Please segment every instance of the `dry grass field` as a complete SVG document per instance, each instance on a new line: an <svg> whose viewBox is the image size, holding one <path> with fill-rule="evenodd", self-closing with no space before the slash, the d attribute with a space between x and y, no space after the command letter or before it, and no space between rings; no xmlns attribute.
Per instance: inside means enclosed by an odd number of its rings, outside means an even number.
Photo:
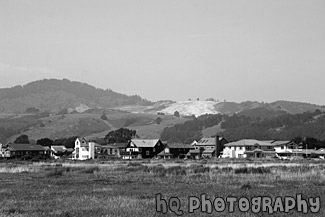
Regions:
<svg viewBox="0 0 325 217"><path fill-rule="evenodd" d="M214 161L210 160L192 161L173 160L169 161L157 160L142 160L138 161L114 161L98 162L94 161L78 162L39 162L35 163L2 161L0 165L0 216L34 216L60 216L64 217L77 216L161 216L178 216L170 210L164 214L156 211L156 194L161 194L163 199L168 199L172 197L179 197L179 210L183 211L182 216L325 216L324 204L325 192L325 166L322 161L316 162L303 161L299 162L235 161L224 160ZM272 214L262 211L256 214L250 210L246 212L240 211L237 205L231 214L228 209L222 212L213 211L211 215L196 209L193 213L189 213L189 197L199 197L204 193L212 202L215 197L225 198L232 197L240 198L245 197L249 199L260 196L269 197L273 200L277 197L291 196L295 198L297 194L301 194L304 199L320 197L320 209L318 213L311 213L308 205L308 213L304 214L295 207L287 213L278 210Z"/></svg>

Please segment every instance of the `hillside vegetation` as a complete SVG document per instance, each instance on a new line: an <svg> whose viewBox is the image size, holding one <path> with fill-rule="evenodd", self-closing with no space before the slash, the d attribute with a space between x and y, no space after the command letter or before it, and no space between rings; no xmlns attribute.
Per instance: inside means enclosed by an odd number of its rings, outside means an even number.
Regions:
<svg viewBox="0 0 325 217"><path fill-rule="evenodd" d="M21 113L25 112L29 108L35 108L42 111L46 110L52 112L57 112L63 109L69 109L74 110L79 107L92 108L98 108L102 107L106 108L129 105L148 105L152 104L150 101L143 99L139 96L135 95L133 96L129 96L115 92L109 89L104 90L87 84L68 80L66 79L61 80L53 79L45 79L38 81L32 82L22 86L17 86L10 88L4 88L0 89L0 112Z"/></svg>
<svg viewBox="0 0 325 217"><path fill-rule="evenodd" d="M315 112L307 112L299 114L275 113L271 112L272 115L265 116L265 112L258 110L256 112L249 113L245 112L237 114L231 116L218 114L216 115L206 115L187 121L183 124L178 124L172 127L165 128L161 135L161 139L171 142L180 142L189 143L200 138L204 135L202 133L208 128L222 129L220 131L216 131L214 135L218 134L225 137L229 141L251 138L263 140L271 140L275 139L280 140L291 140L297 138L311 137L320 140L325 140L325 113L318 110L313 111Z"/></svg>
<svg viewBox="0 0 325 217"><path fill-rule="evenodd" d="M141 138L159 138L161 133L165 127L171 127L178 123L182 123L189 119L180 118L170 115L144 114L136 114L113 110L108 110L94 109L81 114L77 113L54 115L49 115L45 116L28 114L29 115L17 115L4 118L0 118L0 142L12 141L21 134L25 134L29 136L30 139L35 140L42 138L46 138L55 139L76 136L81 136L89 138L93 138L104 137L109 132L123 127L137 131L138 136ZM106 115L106 119L102 119L103 110ZM159 117L161 121L158 125L156 120Z"/></svg>

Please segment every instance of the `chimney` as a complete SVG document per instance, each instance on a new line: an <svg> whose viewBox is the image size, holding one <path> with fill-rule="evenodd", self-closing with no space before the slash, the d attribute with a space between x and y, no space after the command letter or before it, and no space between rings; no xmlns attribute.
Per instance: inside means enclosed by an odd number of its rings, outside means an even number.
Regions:
<svg viewBox="0 0 325 217"><path fill-rule="evenodd" d="M220 147L219 141L219 137L217 134L216 136L215 151L215 158L219 157L218 156L219 149Z"/></svg>

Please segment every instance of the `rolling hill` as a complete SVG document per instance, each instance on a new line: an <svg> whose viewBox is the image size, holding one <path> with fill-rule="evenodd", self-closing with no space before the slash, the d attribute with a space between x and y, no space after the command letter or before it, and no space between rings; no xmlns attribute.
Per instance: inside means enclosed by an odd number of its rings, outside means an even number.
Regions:
<svg viewBox="0 0 325 217"><path fill-rule="evenodd" d="M65 109L68 109L71 113L72 111L83 112L92 108L107 108L130 105L140 105L144 106L153 104L150 101L143 99L137 95L129 96L115 92L109 89L103 90L87 84L74 81L70 81L66 79L61 80L53 79L45 79L43 80L35 81L22 86L17 86L10 88L4 88L0 89L0 113L24 113L27 109L34 108L34 110L47 111L51 113L55 113Z"/></svg>
<svg viewBox="0 0 325 217"><path fill-rule="evenodd" d="M99 137L105 136L109 131L124 127L136 130L140 138L158 138L165 128L171 128L176 125L181 128L180 124L192 119L191 115L199 116L207 114L234 116L234 114L247 117L257 122L266 119L273 119L286 114L294 115L306 112L313 112L317 109L321 112L325 112L325 107L307 103L283 101L268 103L249 101L239 103L233 102L199 101L181 101L177 102L169 100L160 101L153 103L136 95L130 96L115 92L109 89L103 90L87 84L68 80L46 79L19 86L0 89L0 142L11 140L21 134L27 134L32 140L47 137L52 139L72 136ZM220 119L214 120L209 116L203 116L203 120L208 119L208 123L202 125L199 131L195 130L189 131L192 122L185 124L185 132L181 137L189 139L202 134L206 136L212 135L216 132L232 132L221 126L225 123ZM180 119L173 116L175 110L181 114ZM158 116L163 120L160 124L155 123ZM107 115L107 119L100 118L103 113Z"/></svg>

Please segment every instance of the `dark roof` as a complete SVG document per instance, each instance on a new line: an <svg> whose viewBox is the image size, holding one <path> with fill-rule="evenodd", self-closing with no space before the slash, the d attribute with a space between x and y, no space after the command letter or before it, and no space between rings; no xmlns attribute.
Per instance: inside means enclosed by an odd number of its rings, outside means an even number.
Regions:
<svg viewBox="0 0 325 217"><path fill-rule="evenodd" d="M271 143L274 144L276 146L281 146L291 144L293 144L298 145L291 141L275 141Z"/></svg>
<svg viewBox="0 0 325 217"><path fill-rule="evenodd" d="M216 137L205 137L201 138L197 143L196 146L209 146L214 145L212 146L216 145ZM219 137L219 141L220 141L224 139L223 137Z"/></svg>
<svg viewBox="0 0 325 217"><path fill-rule="evenodd" d="M12 144L8 144L8 148L14 151L45 151L45 148L43 146L39 145L24 144L20 144L10 143Z"/></svg>
<svg viewBox="0 0 325 217"><path fill-rule="evenodd" d="M167 144L167 147L171 149L177 148L190 149L194 149L194 147L188 144L176 143L169 143L171 144Z"/></svg>

